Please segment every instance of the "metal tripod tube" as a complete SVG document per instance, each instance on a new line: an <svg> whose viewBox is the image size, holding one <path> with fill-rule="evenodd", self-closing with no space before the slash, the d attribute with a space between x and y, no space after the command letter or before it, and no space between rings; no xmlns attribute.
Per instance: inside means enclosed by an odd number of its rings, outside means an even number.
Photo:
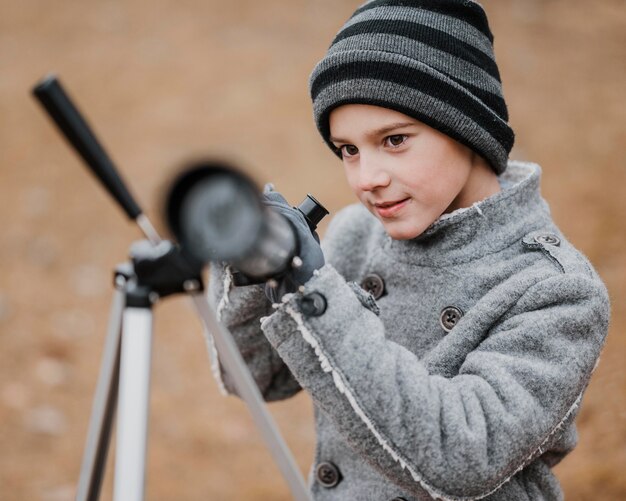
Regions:
<svg viewBox="0 0 626 501"><path fill-rule="evenodd" d="M119 385L116 455L114 485L114 501L140 501L144 499L150 389L150 377L152 342L152 311L148 308L127 307L124 312L122 334Z"/></svg>
<svg viewBox="0 0 626 501"><path fill-rule="evenodd" d="M76 501L94 501L98 499L104 475L107 455L116 403L119 370L120 338L122 323L122 316L125 300L125 294L122 288L123 283L118 283L113 298L99 376L93 402L88 434L83 457L76 497Z"/></svg>
<svg viewBox="0 0 626 501"><path fill-rule="evenodd" d="M254 421L265 441L267 446L282 474L288 484L294 499L298 501L312 501L309 492L299 471L296 463L271 416L256 385L232 337L224 327L218 322L214 312L208 303L206 296L202 292L192 293L192 298L205 327L212 335L219 353L221 362L233 380L239 395L247 404Z"/></svg>

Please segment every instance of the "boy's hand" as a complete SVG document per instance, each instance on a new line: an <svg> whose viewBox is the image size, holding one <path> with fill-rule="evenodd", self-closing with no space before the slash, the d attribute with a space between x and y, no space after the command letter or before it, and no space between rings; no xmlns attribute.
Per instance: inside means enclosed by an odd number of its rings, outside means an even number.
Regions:
<svg viewBox="0 0 626 501"><path fill-rule="evenodd" d="M324 256L319 243L319 238L316 232L311 231L302 213L288 204L286 200L279 192L273 191L272 187L268 185L264 190L262 198L264 204L284 216L291 224L296 234L299 246L298 256L303 264L297 268L293 268L280 278L276 287L266 284L265 293L272 302L278 302L285 293L296 291L299 286L305 284L313 274L314 270L321 268L325 263Z"/></svg>

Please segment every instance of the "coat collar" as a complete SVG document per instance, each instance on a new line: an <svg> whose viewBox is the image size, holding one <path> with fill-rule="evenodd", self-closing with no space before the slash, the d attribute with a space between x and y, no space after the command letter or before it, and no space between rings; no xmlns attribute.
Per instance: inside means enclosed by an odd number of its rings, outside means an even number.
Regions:
<svg viewBox="0 0 626 501"><path fill-rule="evenodd" d="M382 224L378 224L384 250L400 261L433 266L470 261L502 249L521 239L527 232L541 228L552 227L549 209L547 204L540 194L541 168L537 164L510 160L506 171L498 177L503 190L468 208L460 209L442 216L428 227L421 235L411 240L394 240L385 233Z"/></svg>

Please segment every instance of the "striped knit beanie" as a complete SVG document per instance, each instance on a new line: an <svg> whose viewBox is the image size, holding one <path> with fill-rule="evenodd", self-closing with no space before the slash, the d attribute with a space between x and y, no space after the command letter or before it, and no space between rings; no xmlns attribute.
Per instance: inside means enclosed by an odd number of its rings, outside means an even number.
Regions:
<svg viewBox="0 0 626 501"><path fill-rule="evenodd" d="M324 58L315 66L310 79L310 90L317 127L326 142L335 150L329 139L329 113L342 104L371 104L396 110L429 125L472 149L486 159L498 175L506 169L508 155L514 143L514 134L508 123L508 114L493 50L493 38L484 9L477 2L470 0L372 0L359 7L336 36Z"/></svg>

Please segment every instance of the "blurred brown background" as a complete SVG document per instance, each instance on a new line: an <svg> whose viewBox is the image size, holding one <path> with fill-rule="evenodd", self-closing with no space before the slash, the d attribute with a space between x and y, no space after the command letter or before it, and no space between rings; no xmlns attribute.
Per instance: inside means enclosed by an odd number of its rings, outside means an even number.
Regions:
<svg viewBox="0 0 626 501"><path fill-rule="evenodd" d="M161 192L176 169L191 157L220 155L246 168L260 183L271 181L295 204L310 190L333 212L353 200L338 162L322 143L313 126L307 89L307 75L359 0L238 0L230 2L208 0L90 1L0 0L0 196L2 229L0 240L0 500L70 500L78 474L108 316L112 267L125 259L129 244L142 236L87 173L28 93L33 84L49 71L56 72L82 108L146 211L160 227ZM569 500L626 500L626 340L622 334L626 323L626 220L625 171L626 109L623 96L626 68L626 8L623 0L483 0L496 38L495 46L517 141L512 157L537 161L543 166L543 193L566 236L591 259L610 289L613 311L609 340L579 415L580 445L556 470ZM199 322L185 298L173 298L157 305L147 488L148 499L288 500L289 493L240 400L220 397L212 379ZM304 395L271 407L304 472L310 467L314 441L310 399ZM111 496L110 468L103 493Z"/></svg>

